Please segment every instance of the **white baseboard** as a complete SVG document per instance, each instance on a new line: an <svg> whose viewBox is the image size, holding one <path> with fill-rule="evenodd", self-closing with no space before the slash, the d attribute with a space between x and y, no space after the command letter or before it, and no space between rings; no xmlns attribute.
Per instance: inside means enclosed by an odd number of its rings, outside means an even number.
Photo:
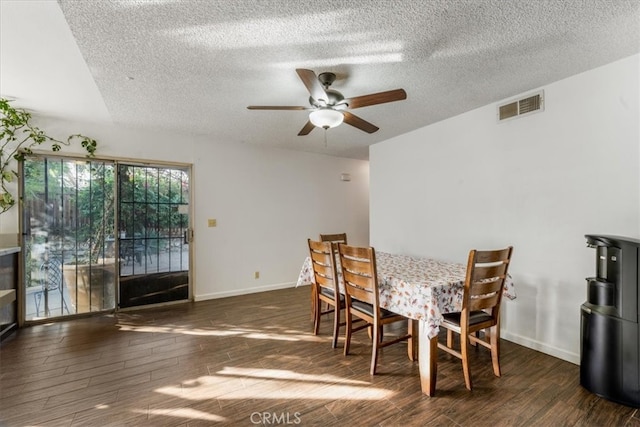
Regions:
<svg viewBox="0 0 640 427"><path fill-rule="evenodd" d="M515 343L541 352L578 365L580 364L580 355L563 349L558 348L530 338L515 334L509 333L508 331L500 330L501 338Z"/></svg>
<svg viewBox="0 0 640 427"><path fill-rule="evenodd" d="M246 288L241 289L237 290L217 292L199 295L194 296L194 301L202 301L206 300L223 298L227 297L236 296L268 291L288 288L295 287L296 282L286 282L284 283L267 285L258 287Z"/></svg>
<svg viewBox="0 0 640 427"><path fill-rule="evenodd" d="M550 355L577 365L580 363L580 355L563 349L561 349L527 337L511 333L501 329L501 338L540 352ZM257 287L240 289L238 290L218 292L194 296L194 301L201 301L228 297L255 293L295 287L297 282L284 282L286 283L274 284Z"/></svg>

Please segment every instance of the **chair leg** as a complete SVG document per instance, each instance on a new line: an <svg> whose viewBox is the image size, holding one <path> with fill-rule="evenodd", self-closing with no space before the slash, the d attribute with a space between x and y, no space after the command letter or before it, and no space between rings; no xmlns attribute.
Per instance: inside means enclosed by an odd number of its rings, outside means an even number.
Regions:
<svg viewBox="0 0 640 427"><path fill-rule="evenodd" d="M447 331L446 346L449 348L453 348L453 331L449 329L447 329Z"/></svg>
<svg viewBox="0 0 640 427"><path fill-rule="evenodd" d="M493 369L495 376L500 377L501 375L499 361L499 326L494 326L484 332L488 337L490 341L491 347L491 353Z"/></svg>
<svg viewBox="0 0 640 427"><path fill-rule="evenodd" d="M36 308L36 316L39 317L39 309L42 296L41 292L40 291L33 293L34 297L34 300Z"/></svg>
<svg viewBox="0 0 640 427"><path fill-rule="evenodd" d="M337 304L334 308L334 318L333 337L332 348L336 348L337 346L339 332L340 326L340 317L341 319L340 311L341 313L340 304L340 299L339 301L338 299Z"/></svg>
<svg viewBox="0 0 640 427"><path fill-rule="evenodd" d="M372 354L370 372L371 376L376 374L379 346L382 338L381 333L382 326L377 327L373 326L371 329L373 330L372 350Z"/></svg>
<svg viewBox="0 0 640 427"><path fill-rule="evenodd" d="M316 312L318 309L317 304L317 297L315 289L315 284L311 284L311 298L310 296L311 304L311 321L315 321Z"/></svg>
<svg viewBox="0 0 640 427"><path fill-rule="evenodd" d="M373 341L373 335L372 331L373 329L373 325L370 324L368 328L367 329L368 336L371 341ZM381 341L384 337L384 330L383 326L380 326L380 329L379 334Z"/></svg>
<svg viewBox="0 0 640 427"><path fill-rule="evenodd" d="M345 339L343 355L347 356L349 352L351 338L352 332L352 317L351 313L347 307L345 310L346 321L345 319Z"/></svg>
<svg viewBox="0 0 640 427"><path fill-rule="evenodd" d="M475 337L475 338L479 338L480 331L477 331L471 334L471 335ZM470 341L470 345L476 347L477 347L476 342L474 341Z"/></svg>
<svg viewBox="0 0 640 427"><path fill-rule="evenodd" d="M319 334L320 321L321 315L321 301L316 297L315 301L314 320L314 328L313 332L315 336Z"/></svg>
<svg viewBox="0 0 640 427"><path fill-rule="evenodd" d="M64 314L63 309L67 310L67 314L70 314L67 304L65 300L64 293L62 287L59 287L60 296L62 303L63 310L62 307L61 310L61 314Z"/></svg>
<svg viewBox="0 0 640 427"><path fill-rule="evenodd" d="M466 333L462 333L464 334L460 334L460 340L462 360L466 389L470 390L472 389L472 385L470 373L469 360L469 340Z"/></svg>

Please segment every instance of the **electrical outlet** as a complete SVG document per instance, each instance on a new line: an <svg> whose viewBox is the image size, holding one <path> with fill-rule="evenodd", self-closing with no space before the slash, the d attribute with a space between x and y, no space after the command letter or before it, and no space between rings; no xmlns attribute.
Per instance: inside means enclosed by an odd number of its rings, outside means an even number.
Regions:
<svg viewBox="0 0 640 427"><path fill-rule="evenodd" d="M254 274L254 279L259 279L260 275L260 272L259 271L255 271Z"/></svg>
<svg viewBox="0 0 640 427"><path fill-rule="evenodd" d="M217 226L217 222L216 219L208 219L208 227L215 227Z"/></svg>

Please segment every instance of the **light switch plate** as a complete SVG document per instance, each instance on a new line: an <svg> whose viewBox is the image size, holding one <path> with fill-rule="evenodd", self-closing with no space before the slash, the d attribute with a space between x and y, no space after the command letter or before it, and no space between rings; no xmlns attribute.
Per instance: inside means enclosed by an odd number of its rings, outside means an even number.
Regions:
<svg viewBox="0 0 640 427"><path fill-rule="evenodd" d="M216 219L208 219L208 227L215 227L217 226L217 222Z"/></svg>

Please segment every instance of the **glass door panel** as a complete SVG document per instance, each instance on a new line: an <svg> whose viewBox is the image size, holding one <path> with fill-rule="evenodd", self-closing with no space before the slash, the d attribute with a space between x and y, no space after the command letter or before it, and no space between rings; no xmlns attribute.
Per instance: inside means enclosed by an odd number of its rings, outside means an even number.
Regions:
<svg viewBox="0 0 640 427"><path fill-rule="evenodd" d="M25 301L25 321L84 313L97 312L114 309L116 302L117 259L114 252L113 237L115 228L114 189L115 168L113 162L93 161L82 161L52 157L35 157L24 160L23 187L23 241Z"/></svg>
<svg viewBox="0 0 640 427"><path fill-rule="evenodd" d="M147 165L118 164L118 216L119 220L118 239L121 260L119 285L120 307L128 307L189 299L189 246L186 237L189 227L188 205L189 199L189 181L188 170L177 168L151 166Z"/></svg>

